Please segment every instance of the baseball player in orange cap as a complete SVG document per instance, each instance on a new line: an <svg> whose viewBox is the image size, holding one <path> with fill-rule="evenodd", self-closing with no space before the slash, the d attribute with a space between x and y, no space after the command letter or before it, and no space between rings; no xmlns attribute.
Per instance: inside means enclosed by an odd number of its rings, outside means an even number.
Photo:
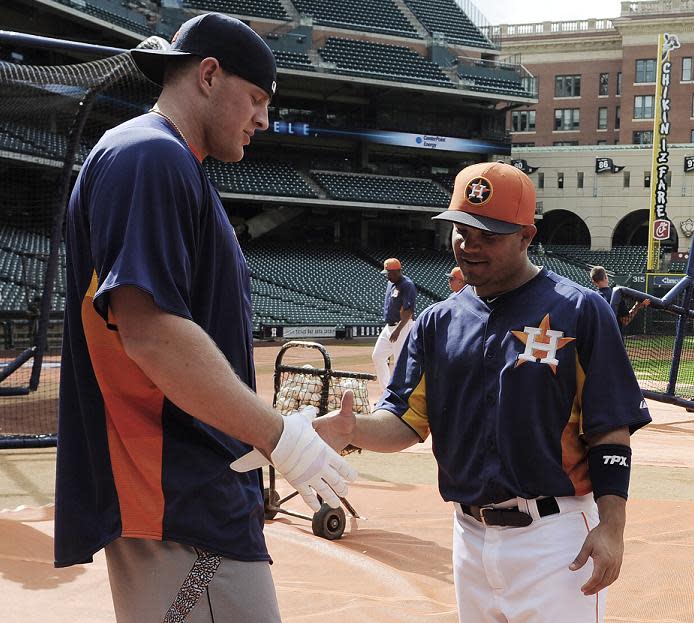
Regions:
<svg viewBox="0 0 694 623"><path fill-rule="evenodd" d="M401 262L396 258L389 258L384 261L382 273L387 276L389 284L386 291L384 305L384 314L385 324L377 340L372 353L372 358L376 371L377 378L382 390L386 388L391 376L391 372L388 362L391 357L395 365L410 331L415 308L416 294L416 288L412 280L402 274Z"/></svg>
<svg viewBox="0 0 694 623"><path fill-rule="evenodd" d="M452 244L456 260L468 285L455 295L429 307L418 317L387 389L370 417L354 416L343 406L342 413L319 418L315 428L336 449L350 443L366 449L387 452L401 451L431 434L442 498L454 504L453 572L460 622L471 623L529 622L538 623L598 623L604 619L606 588L618 578L624 550L623 536L631 460L630 434L651 420L627 356L612 309L598 293L531 263L527 250L535 234L535 190L529 177L508 163L482 163L465 168L457 176L449 209L434 218L453 223Z"/></svg>

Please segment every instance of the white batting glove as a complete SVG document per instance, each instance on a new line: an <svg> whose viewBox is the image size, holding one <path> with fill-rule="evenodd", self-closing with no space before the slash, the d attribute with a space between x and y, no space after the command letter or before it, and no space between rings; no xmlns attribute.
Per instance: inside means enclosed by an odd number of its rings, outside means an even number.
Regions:
<svg viewBox="0 0 694 623"><path fill-rule="evenodd" d="M284 427L277 445L271 454L272 464L315 512L321 508L316 495L320 496L329 506L337 509L340 505L339 497L345 497L347 493L347 481L354 481L357 476L357 471L319 437L307 418L301 412L296 412L283 418ZM254 450L231 463L230 467L236 471L243 472L271 464L258 450Z"/></svg>

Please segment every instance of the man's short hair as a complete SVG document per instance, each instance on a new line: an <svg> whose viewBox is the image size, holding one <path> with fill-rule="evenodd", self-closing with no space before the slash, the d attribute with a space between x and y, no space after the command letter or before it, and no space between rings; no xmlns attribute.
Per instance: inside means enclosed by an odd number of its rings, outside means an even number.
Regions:
<svg viewBox="0 0 694 623"><path fill-rule="evenodd" d="M193 66L198 66L203 58L192 56L194 57L186 56L188 57L177 58L173 58L169 60L164 71L164 84L175 82Z"/></svg>
<svg viewBox="0 0 694 623"><path fill-rule="evenodd" d="M601 266L594 266L590 272L590 276L593 282L599 282L607 279L607 274L605 268Z"/></svg>

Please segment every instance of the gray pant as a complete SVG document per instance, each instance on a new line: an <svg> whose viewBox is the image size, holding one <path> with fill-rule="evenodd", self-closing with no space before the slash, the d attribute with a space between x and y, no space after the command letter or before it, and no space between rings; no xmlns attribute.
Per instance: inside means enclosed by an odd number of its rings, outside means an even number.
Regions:
<svg viewBox="0 0 694 623"><path fill-rule="evenodd" d="M117 623L270 623L280 623L281 620L269 564L265 562L241 562L211 554L189 546L173 542L120 537L105 548L108 571Z"/></svg>

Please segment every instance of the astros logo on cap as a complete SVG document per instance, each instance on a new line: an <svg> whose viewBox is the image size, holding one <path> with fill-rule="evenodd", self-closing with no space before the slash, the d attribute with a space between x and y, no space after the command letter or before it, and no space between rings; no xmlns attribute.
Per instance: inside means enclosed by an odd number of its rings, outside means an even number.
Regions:
<svg viewBox="0 0 694 623"><path fill-rule="evenodd" d="M467 185L465 193L466 200L472 204L479 205L486 203L491 197L493 193L493 188L491 182L487 179L483 177L478 177L472 179Z"/></svg>

